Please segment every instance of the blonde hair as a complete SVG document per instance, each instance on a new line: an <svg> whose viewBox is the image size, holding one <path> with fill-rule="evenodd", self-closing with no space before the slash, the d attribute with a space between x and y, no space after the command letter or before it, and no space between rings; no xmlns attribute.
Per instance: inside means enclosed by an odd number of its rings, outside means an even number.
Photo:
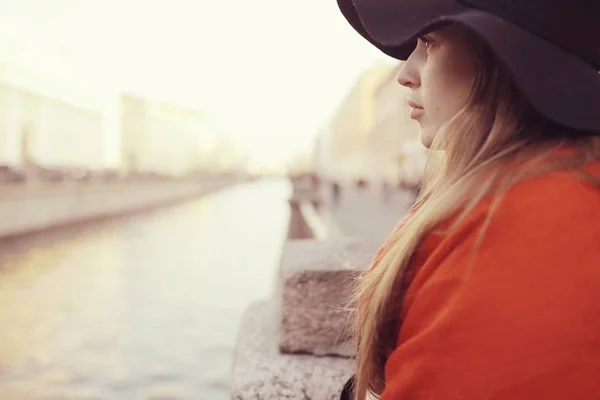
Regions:
<svg viewBox="0 0 600 400"><path fill-rule="evenodd" d="M600 187L600 182L585 170L585 163L600 159L600 137L560 126L539 115L516 88L507 72L488 48L477 36L473 34L474 54L478 69L472 92L466 106L441 128L433 143L423 178L421 191L417 198L410 215L386 241L382 255L360 276L352 303L355 307L354 334L357 347L357 372L354 384L356 399L364 400L369 393L379 395L384 389L384 364L395 346L401 324L400 316L403 297L402 284L406 268L424 236L442 222L456 215L451 230L483 199L489 197L493 199L487 221L505 191L518 182L554 170L567 170ZM567 155L554 150L565 147L575 150Z"/></svg>

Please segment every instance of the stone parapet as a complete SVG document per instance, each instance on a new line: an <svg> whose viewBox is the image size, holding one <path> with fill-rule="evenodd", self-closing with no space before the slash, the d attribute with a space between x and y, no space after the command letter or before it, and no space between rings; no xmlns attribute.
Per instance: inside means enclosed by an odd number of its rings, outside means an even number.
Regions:
<svg viewBox="0 0 600 400"><path fill-rule="evenodd" d="M331 400L338 399L345 382L353 375L354 363L352 359L337 357L317 357L309 355L297 355L283 354L278 350L279 318L279 306L275 300L252 304L246 311L242 320L235 356L235 362L233 370L231 398L237 400L259 399L264 400L299 399Z"/></svg>
<svg viewBox="0 0 600 400"><path fill-rule="evenodd" d="M331 238L340 237L344 235L331 216L322 208L322 199L317 190L298 189L294 184L293 194L288 201L290 208L290 221L288 229L288 240L308 239L325 240Z"/></svg>
<svg viewBox="0 0 600 400"><path fill-rule="evenodd" d="M349 343L349 302L354 282L362 270L369 265L377 249L377 245L353 238L338 238L334 240L322 241L311 240L291 241L285 244L282 255L280 276L282 284L281 297L281 328L279 340L280 351L288 353L311 353L317 355L352 355L353 347Z"/></svg>
<svg viewBox="0 0 600 400"><path fill-rule="evenodd" d="M239 332L234 361L232 385L232 399L339 399L344 385L354 373L353 345L348 334L349 313L345 307L348 303L354 278L370 263L378 247L376 243L370 243L358 239L345 237L326 241L310 240L290 240L284 246L274 294L270 300L251 305L245 312Z"/></svg>
<svg viewBox="0 0 600 400"><path fill-rule="evenodd" d="M291 210L290 233L283 249L272 299L254 304L247 309L239 331L237 348L235 353L231 397L236 400L255 399L339 399L345 384L354 372L354 349L349 330L352 288L361 271L370 265L379 246L378 242L345 236L332 222L324 209L318 207L318 194L311 188L295 187L290 203Z"/></svg>

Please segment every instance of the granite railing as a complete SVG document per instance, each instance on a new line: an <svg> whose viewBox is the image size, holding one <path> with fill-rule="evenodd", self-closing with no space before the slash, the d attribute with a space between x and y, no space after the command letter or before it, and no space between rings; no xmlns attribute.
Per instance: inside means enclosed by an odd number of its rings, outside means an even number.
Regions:
<svg viewBox="0 0 600 400"><path fill-rule="evenodd" d="M352 285L359 272L370 264L378 244L344 236L322 209L317 190L296 187L290 200L291 214L289 236L284 246L275 287L271 298L252 304L244 314L239 332L234 359L231 394L232 399L338 399L346 382L354 374L353 346L349 334L350 317L348 307Z"/></svg>

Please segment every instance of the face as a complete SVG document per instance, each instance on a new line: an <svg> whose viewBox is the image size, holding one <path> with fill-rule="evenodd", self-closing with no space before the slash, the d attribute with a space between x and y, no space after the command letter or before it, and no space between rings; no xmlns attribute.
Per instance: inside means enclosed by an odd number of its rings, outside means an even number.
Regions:
<svg viewBox="0 0 600 400"><path fill-rule="evenodd" d="M470 32L458 25L452 25L430 33L419 39L417 46L403 66L398 75L398 83L410 89L409 104L412 108L411 117L419 122L421 130L420 137L425 147L429 148L436 134L441 126L448 121L466 104L469 97L475 80L476 68L475 60Z"/></svg>

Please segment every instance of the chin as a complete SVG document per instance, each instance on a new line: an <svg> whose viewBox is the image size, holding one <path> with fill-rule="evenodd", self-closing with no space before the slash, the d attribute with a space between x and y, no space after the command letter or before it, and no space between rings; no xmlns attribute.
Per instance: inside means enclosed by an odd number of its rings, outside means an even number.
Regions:
<svg viewBox="0 0 600 400"><path fill-rule="evenodd" d="M433 141L434 135L431 131L425 128L421 127L420 134L420 140L424 147L428 149L431 147Z"/></svg>

